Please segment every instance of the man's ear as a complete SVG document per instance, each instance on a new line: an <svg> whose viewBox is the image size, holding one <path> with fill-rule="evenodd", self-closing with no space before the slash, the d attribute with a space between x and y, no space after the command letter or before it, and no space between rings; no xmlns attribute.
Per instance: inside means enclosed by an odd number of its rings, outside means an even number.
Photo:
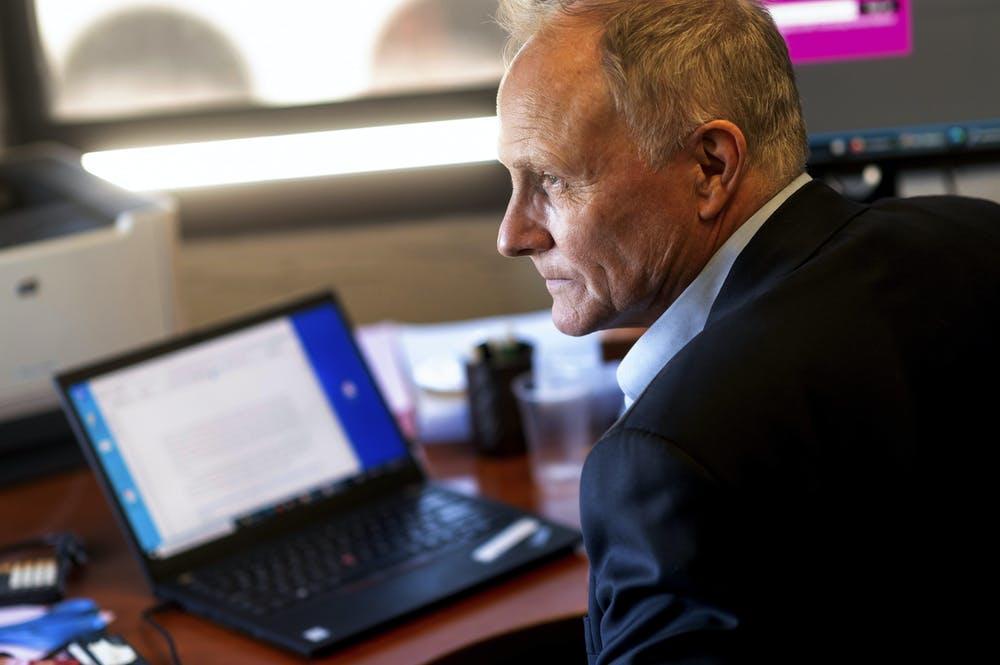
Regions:
<svg viewBox="0 0 1000 665"><path fill-rule="evenodd" d="M700 219L708 221L716 218L729 202L736 190L746 169L747 145L745 137L741 129L731 122L724 120L714 120L700 126L692 135L690 147L699 166L697 187L698 211Z"/></svg>

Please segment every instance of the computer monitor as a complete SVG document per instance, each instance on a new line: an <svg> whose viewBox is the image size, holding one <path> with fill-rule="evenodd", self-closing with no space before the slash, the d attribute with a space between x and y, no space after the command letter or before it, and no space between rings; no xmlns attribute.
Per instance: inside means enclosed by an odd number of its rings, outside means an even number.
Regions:
<svg viewBox="0 0 1000 665"><path fill-rule="evenodd" d="M1000 86L996 85L996 66L1000 59L1000 3L995 0L771 0L766 2L787 42L795 68L809 135L813 166L1000 151Z"/></svg>

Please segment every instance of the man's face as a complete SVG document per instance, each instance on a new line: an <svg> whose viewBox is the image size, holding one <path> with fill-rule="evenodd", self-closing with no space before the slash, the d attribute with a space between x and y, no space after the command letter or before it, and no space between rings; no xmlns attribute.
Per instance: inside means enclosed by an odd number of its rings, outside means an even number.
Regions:
<svg viewBox="0 0 1000 665"><path fill-rule="evenodd" d="M696 214L694 178L697 165L680 157L658 171L648 167L610 100L598 62L596 34L591 30L567 30L540 43L534 39L520 52L502 84L498 104L500 123L499 157L511 173L513 192L498 235L498 250L506 256L530 256L552 296L554 324L566 334L581 335L599 329L652 323L708 260L699 251L698 236L706 233Z"/></svg>

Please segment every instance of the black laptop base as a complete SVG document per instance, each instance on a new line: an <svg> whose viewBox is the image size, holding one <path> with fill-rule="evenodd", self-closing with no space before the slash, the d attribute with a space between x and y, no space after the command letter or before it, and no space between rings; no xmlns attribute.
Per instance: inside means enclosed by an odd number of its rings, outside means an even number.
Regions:
<svg viewBox="0 0 1000 665"><path fill-rule="evenodd" d="M184 575L174 584L158 585L157 595L175 602L185 610L302 656L312 657L372 634L375 630L456 598L525 569L571 552L581 540L578 532L536 517L539 527L532 537L524 539L493 561L484 564L472 557L477 548L507 526L525 518L527 514L508 506L462 496L430 484L410 491L428 491L434 495L454 498L454 505L478 508L489 527L474 537L444 544L441 548L411 557L400 556L397 562L380 569L375 566L356 576L345 570L329 584L317 579L314 592L279 599L272 607L264 597L245 602L230 601L223 596L229 589L211 588L199 579L217 575L227 566L218 564L207 571ZM294 536L285 542L268 543L246 557L280 548L295 540ZM236 568L243 561L223 562Z"/></svg>

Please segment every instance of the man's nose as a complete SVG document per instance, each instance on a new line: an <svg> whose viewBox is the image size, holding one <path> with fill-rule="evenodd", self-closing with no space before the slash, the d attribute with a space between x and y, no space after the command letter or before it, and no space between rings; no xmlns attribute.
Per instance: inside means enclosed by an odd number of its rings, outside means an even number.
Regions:
<svg viewBox="0 0 1000 665"><path fill-rule="evenodd" d="M497 243L499 253L508 257L515 257L532 255L550 249L554 243L543 222L532 218L518 201L512 197L500 226Z"/></svg>

